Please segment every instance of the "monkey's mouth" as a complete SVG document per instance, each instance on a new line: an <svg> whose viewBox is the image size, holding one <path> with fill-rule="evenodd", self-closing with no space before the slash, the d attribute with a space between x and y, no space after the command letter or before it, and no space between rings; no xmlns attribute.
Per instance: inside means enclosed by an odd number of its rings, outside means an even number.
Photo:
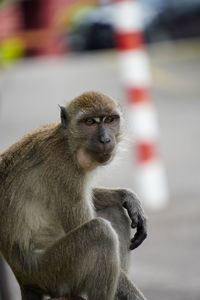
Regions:
<svg viewBox="0 0 200 300"><path fill-rule="evenodd" d="M96 162L97 161L99 163L104 163L108 161L108 159L109 161L112 155L112 152L104 153L106 152L92 152L92 156Z"/></svg>

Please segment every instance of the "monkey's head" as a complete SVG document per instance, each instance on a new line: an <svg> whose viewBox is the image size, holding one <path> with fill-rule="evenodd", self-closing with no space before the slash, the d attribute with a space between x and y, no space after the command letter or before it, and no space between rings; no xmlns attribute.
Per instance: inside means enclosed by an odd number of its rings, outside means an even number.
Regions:
<svg viewBox="0 0 200 300"><path fill-rule="evenodd" d="M76 154L77 163L84 169L92 169L99 165L108 163L113 157L116 151L116 147L120 139L121 133L121 126L120 122L121 116L121 112L118 104L113 100L104 94L96 92L87 92L72 100L65 108L61 106L61 122L62 128L69 141L70 151L74 154Z"/></svg>

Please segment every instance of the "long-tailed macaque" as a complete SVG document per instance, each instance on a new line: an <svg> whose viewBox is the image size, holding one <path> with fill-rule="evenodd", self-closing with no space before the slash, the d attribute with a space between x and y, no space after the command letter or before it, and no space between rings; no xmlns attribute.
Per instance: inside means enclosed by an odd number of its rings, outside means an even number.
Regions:
<svg viewBox="0 0 200 300"><path fill-rule="evenodd" d="M61 107L61 123L44 126L32 132L14 144L0 156L0 252L11 267L20 285L23 300L41 300L45 294L53 297L85 295L89 300L138 300L145 299L141 292L137 289L127 277L126 273L127 265L127 254L129 250L138 247L146 237L146 220L139 201L134 193L129 190L117 189L91 188L90 182L91 174L99 166L109 163L115 154L117 147L122 135L121 114L119 106L107 96L96 92L86 92L72 101L65 107ZM130 240L130 226L137 229L134 237Z"/></svg>

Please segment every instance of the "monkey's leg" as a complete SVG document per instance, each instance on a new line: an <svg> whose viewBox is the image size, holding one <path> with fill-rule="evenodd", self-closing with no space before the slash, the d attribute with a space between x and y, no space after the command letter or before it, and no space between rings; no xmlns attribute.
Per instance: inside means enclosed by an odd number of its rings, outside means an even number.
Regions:
<svg viewBox="0 0 200 300"><path fill-rule="evenodd" d="M120 256L121 268L115 300L144 300L146 299L140 291L128 278L125 272L127 272L129 259L130 249L129 251L130 243L130 220L125 211L123 207L116 205L117 206L108 207L97 211L97 215L105 218L110 221L113 227L117 233L120 243Z"/></svg>
<svg viewBox="0 0 200 300"><path fill-rule="evenodd" d="M130 240L131 233L130 231L131 227L130 224L130 220L128 217L124 208L118 205L110 207L108 207L97 211L97 215L100 217L104 218L109 221L110 221L112 225L116 232L117 232L120 244L120 260L121 268L126 271L128 267L129 263L129 259L130 255L129 256L130 250L129 252Z"/></svg>
<svg viewBox="0 0 200 300"><path fill-rule="evenodd" d="M71 295L79 295L82 293L87 293L89 300L113 300L115 295L117 286L120 266L119 257L118 238L110 223L105 220L100 218L96 218L86 223L72 231L63 238L57 242L43 254L38 267L39 271L35 278L39 287L44 288L52 297L68 296L70 291Z"/></svg>
<svg viewBox="0 0 200 300"><path fill-rule="evenodd" d="M115 298L115 300L146 300L146 299L142 293L129 279L126 274L123 270L121 270L118 284L117 291Z"/></svg>

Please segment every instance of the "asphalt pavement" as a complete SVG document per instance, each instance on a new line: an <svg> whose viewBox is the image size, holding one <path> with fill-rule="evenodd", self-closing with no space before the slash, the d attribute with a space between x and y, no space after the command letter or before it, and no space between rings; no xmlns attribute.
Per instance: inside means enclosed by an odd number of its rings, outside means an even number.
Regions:
<svg viewBox="0 0 200 300"><path fill-rule="evenodd" d="M138 285L149 300L200 300L200 161L199 157L200 149L200 40L193 40L189 42L181 41L177 43L163 43L154 45L148 48L152 74L152 96L156 106L160 129L160 143L163 160L165 164L169 187L170 197L168 206L164 210L155 212L147 209L148 221L148 238L139 248L132 252L131 258L130 275L134 282ZM54 122L59 120L59 109L58 104L63 104L86 90L97 90L112 96L120 102L126 111L124 95L121 87L117 54L113 51L107 51L72 55L58 58L22 60L6 70L0 72L0 152L4 150L27 132L48 122ZM116 187L127 187L138 191L135 181L137 175L130 148L127 144L119 159L106 169L102 169L97 176L96 183L107 186ZM12 300L20 300L18 287L9 271L10 283L10 288Z"/></svg>

